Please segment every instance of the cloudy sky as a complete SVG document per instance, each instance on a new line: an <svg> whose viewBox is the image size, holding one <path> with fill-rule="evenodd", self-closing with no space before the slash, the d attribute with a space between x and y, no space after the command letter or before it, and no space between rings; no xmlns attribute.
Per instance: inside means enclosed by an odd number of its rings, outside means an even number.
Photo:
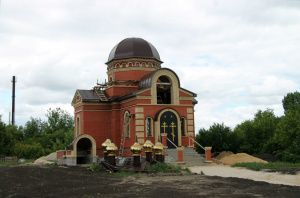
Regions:
<svg viewBox="0 0 300 198"><path fill-rule="evenodd" d="M234 0L221 1L215 0L150 1L132 0L125 1L67 0L62 1L44 0L2 0L0 6L0 113L4 122L8 124L11 107L11 76L17 76L16 107L16 125L23 125L32 117L45 119L46 109L60 107L73 114L72 99L76 89L91 89L97 81L102 82L107 79L105 63L111 50L118 42L129 37L141 37L155 46L164 62L162 66L174 70L180 78L182 87L196 93L198 102L195 108L196 129L207 128L214 123L222 123L233 128L244 120L252 119L257 110L274 109L275 115L282 116L283 112L281 101L288 92L300 91L300 1L292 0Z"/></svg>

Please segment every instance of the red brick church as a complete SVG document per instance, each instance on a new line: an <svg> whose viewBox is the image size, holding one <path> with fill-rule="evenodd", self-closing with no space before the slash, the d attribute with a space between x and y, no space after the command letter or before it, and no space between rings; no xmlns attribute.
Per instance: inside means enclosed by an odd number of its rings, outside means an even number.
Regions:
<svg viewBox="0 0 300 198"><path fill-rule="evenodd" d="M101 146L108 137L121 149L119 155L126 157L133 156L129 149L134 143L137 137L138 143L143 144L148 138L155 144L164 135L177 146L189 147L193 147L193 143L189 137L194 138L195 134L194 119L194 105L198 102L195 100L196 94L181 87L178 75L170 69L161 67L162 62L158 52L152 44L141 38L126 38L120 42L112 49L106 62L107 68L107 80L102 84L97 84L93 89L81 90L76 90L72 103L75 111L75 140L67 147L66 156L68 164L89 163L104 155ZM174 146L171 142L167 141L167 148L173 148ZM124 143L120 140L124 138Z"/></svg>

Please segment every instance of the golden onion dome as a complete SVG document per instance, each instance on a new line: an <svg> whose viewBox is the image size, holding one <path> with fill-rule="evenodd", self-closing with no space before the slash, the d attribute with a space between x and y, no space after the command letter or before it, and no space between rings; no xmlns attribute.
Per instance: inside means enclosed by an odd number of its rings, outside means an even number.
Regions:
<svg viewBox="0 0 300 198"><path fill-rule="evenodd" d="M118 150L118 148L113 142L111 143L106 147L106 151L108 152L109 156L115 156L115 155Z"/></svg>
<svg viewBox="0 0 300 198"><path fill-rule="evenodd" d="M102 148L105 150L107 146L112 142L110 141L112 140L108 139L106 141L102 143Z"/></svg>
<svg viewBox="0 0 300 198"><path fill-rule="evenodd" d="M152 152L152 149L154 145L150 140L148 140L144 143L143 147L145 150L145 152Z"/></svg>
<svg viewBox="0 0 300 198"><path fill-rule="evenodd" d="M133 156L140 156L140 155L142 151L142 146L137 142L136 142L130 147L132 148L130 148L133 154Z"/></svg>
<svg viewBox="0 0 300 198"><path fill-rule="evenodd" d="M153 149L156 155L162 155L162 153L164 150L164 145L162 143L158 142L154 145Z"/></svg>

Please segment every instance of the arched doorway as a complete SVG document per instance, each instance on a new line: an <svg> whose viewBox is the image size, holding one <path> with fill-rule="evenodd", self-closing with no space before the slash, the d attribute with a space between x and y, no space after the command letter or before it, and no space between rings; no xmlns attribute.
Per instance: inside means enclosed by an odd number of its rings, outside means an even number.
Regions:
<svg viewBox="0 0 300 198"><path fill-rule="evenodd" d="M174 113L170 111L167 111L163 113L160 118L160 133L167 133L167 138L173 142L177 147L178 145L178 126L177 117ZM177 148L169 141L167 141L167 144L168 148Z"/></svg>
<svg viewBox="0 0 300 198"><path fill-rule="evenodd" d="M171 104L171 85L172 85L170 81L167 76L160 76L157 80L156 87L157 85L157 104Z"/></svg>
<svg viewBox="0 0 300 198"><path fill-rule="evenodd" d="M76 147L77 149L77 155L76 153L77 159L77 164L88 164L92 163L92 141L90 139L86 138L81 138L77 143Z"/></svg>

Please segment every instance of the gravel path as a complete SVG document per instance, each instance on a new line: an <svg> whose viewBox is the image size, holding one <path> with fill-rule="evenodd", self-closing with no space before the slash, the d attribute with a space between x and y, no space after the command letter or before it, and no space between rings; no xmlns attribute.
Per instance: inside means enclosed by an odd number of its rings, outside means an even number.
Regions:
<svg viewBox="0 0 300 198"><path fill-rule="evenodd" d="M202 170L205 175L210 176L231 177L241 178L248 179L256 181L262 181L274 184L282 184L296 186L300 186L300 172L296 175L292 175L277 173L271 173L259 171L254 171L246 169L240 168L235 168L224 166L197 166L193 167L189 167L189 168L192 172L200 174Z"/></svg>

